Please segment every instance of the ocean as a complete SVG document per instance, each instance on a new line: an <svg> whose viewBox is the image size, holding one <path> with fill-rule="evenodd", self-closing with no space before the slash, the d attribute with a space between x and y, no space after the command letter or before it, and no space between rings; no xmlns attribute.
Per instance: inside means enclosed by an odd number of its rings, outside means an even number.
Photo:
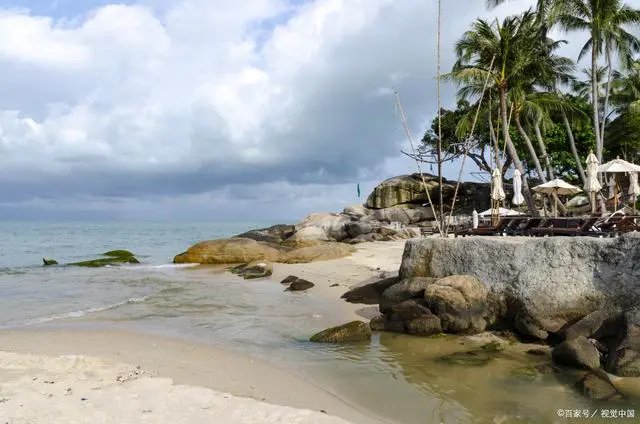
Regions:
<svg viewBox="0 0 640 424"><path fill-rule="evenodd" d="M425 339L386 333L375 335L372 343L341 346L321 346L307 342L310 334L334 324L335 303L309 295L283 296L282 286L269 280L241 281L224 272L171 264L173 257L198 241L226 237L273 224L269 222L211 222L195 223L139 222L88 222L66 223L2 222L0 226L0 328L13 329L37 327L101 329L106 328L122 329L208 343L261 358L297 374L330 391L351 404L393 422L412 424L425 423L459 424L482 423L551 423L556 421L556 408L573 409L593 407L581 396L549 376L535 377L513 371L535 364L536 359L509 358L471 369L435 361L435 357L458 347L457 339L448 337ZM51 257L63 263L93 258L103 252L115 249L126 249L135 253L141 264L101 268L43 267L42 257Z"/></svg>

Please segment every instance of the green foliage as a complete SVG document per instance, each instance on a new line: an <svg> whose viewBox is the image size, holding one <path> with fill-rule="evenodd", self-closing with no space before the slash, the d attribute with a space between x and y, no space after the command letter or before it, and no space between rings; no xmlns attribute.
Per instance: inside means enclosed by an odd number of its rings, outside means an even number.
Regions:
<svg viewBox="0 0 640 424"><path fill-rule="evenodd" d="M632 111L626 111L614 119L608 126L606 132L606 143L605 147L608 157L614 157L619 156L625 158L630 161L636 163L640 162L640 114Z"/></svg>

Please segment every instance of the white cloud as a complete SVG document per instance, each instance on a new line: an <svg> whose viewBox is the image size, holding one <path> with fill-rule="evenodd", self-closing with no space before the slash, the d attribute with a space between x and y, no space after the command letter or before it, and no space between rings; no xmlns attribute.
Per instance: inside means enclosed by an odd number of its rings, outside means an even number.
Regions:
<svg viewBox="0 0 640 424"><path fill-rule="evenodd" d="M225 204L221 199L238 191L225 189L229 184L276 184L268 190L257 189L253 203L295 192L309 208L335 204L336 194L327 187L352 187L358 178L373 181L401 172L414 172L415 165L397 155L404 138L399 118L394 111L392 92L398 88L417 137L435 111L435 3L422 0L320 0L290 3L286 0L253 0L247 3L224 0L148 0L136 5L105 5L88 14L59 20L22 11L0 11L0 62L4 71L0 83L0 184L7 189L5 205L42 199L31 205L81 203L92 197L105 208L111 195L134 199L137 205L151 205L148 195L213 202L241 210L243 202ZM448 0L445 5L443 68L451 65L454 42L478 14L485 13L483 0ZM523 10L527 1L509 3L490 15ZM445 86L445 105L452 103L454 89ZM308 192L302 184L321 184Z"/></svg>

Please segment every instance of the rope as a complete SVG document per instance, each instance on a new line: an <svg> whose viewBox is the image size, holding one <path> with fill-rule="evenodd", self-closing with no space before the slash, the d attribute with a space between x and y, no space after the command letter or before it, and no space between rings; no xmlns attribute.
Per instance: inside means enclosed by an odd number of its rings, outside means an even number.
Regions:
<svg viewBox="0 0 640 424"><path fill-rule="evenodd" d="M407 137L410 143L412 151L422 182L429 203L436 222L437 227L440 234L443 236L442 227L436 213L435 208L432 201L421 167L412 138L400 100L398 92L394 92L396 100L397 105L399 110L405 131Z"/></svg>
<svg viewBox="0 0 640 424"><path fill-rule="evenodd" d="M462 174L464 170L465 163L469 152L471 148L467 144L460 169L456 186L453 197L452 204L447 225L445 230L445 234L447 234L451 223L457 196L461 182ZM482 94L479 100L478 104L478 108L476 112L470 133L469 138L473 138L473 137L481 109L482 103L490 78L490 75L493 69L494 60L496 59L494 55L490 64L490 69L484 84Z"/></svg>

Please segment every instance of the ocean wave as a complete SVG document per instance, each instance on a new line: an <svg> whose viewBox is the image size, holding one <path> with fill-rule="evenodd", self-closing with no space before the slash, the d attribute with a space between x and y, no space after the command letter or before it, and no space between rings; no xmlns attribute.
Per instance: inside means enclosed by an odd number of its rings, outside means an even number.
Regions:
<svg viewBox="0 0 640 424"><path fill-rule="evenodd" d="M127 269L142 270L168 269L176 269L189 268L198 267L200 264L165 264L153 265L138 264L127 267Z"/></svg>
<svg viewBox="0 0 640 424"><path fill-rule="evenodd" d="M152 297L150 296L144 296L140 297L133 297L120 302L106 305L79 310L55 314L29 319L19 322L11 323L0 326L0 329L6 329L27 326L43 324L55 321L67 319L79 318L90 314L102 312L127 305L145 302Z"/></svg>

